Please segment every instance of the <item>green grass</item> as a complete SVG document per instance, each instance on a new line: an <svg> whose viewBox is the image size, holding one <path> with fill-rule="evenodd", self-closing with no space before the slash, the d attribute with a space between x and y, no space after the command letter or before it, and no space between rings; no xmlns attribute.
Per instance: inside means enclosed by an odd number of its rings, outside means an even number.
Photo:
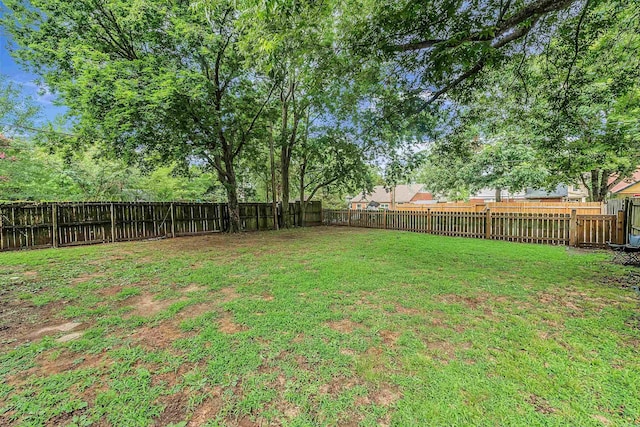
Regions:
<svg viewBox="0 0 640 427"><path fill-rule="evenodd" d="M609 262L608 254L557 247L443 237L390 231L318 228L288 231L201 237L0 254L0 425L102 425L127 426L172 425L381 425L415 426L432 425L577 425L584 426L640 424L640 325L637 294L624 287L626 270ZM69 322L82 324L71 331L50 331L35 335L40 328ZM57 339L72 332L82 332L81 337L62 343Z"/></svg>

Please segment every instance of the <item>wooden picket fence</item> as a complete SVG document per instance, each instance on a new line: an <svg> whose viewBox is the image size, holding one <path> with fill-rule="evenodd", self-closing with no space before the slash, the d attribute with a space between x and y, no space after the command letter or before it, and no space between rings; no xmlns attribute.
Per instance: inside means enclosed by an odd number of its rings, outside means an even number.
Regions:
<svg viewBox="0 0 640 427"><path fill-rule="evenodd" d="M227 203L184 203L180 202L166 203L136 202L97 202L93 203L16 203L0 204L0 251L66 246L194 235L227 231L229 227L229 213ZM283 223L282 209L277 208L275 213L271 203L240 203L240 228L245 231L274 229L274 214L281 227ZM305 226L321 225L322 203L316 200L307 206ZM300 226L300 203L290 203L290 224Z"/></svg>
<svg viewBox="0 0 640 427"><path fill-rule="evenodd" d="M608 242L621 243L624 238L624 213L620 212L616 215L578 215L574 209L570 214L494 213L489 209L484 212L460 212L381 210L377 211L357 210L323 210L323 221L325 225L332 225L408 231L442 235L545 244L604 248Z"/></svg>
<svg viewBox="0 0 640 427"><path fill-rule="evenodd" d="M519 202L509 201L507 202L488 202L482 203L464 202L456 203L452 202L429 204L423 204L405 203L396 205L394 210L425 211L429 210L432 212L485 212L488 208L494 213L506 213L553 214L570 214L572 210L576 210L579 215L596 215L605 213L606 208L604 204L600 202Z"/></svg>

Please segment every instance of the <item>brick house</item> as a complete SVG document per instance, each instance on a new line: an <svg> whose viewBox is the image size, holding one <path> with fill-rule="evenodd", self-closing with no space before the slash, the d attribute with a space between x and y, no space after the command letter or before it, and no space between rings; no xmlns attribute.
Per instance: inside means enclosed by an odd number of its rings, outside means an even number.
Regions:
<svg viewBox="0 0 640 427"><path fill-rule="evenodd" d="M371 206L378 209L395 209L397 205L409 203L414 204L429 204L437 202L431 193L426 191L423 184L410 184L406 185L400 185L390 188L386 188L383 186L375 186L372 192L367 194L361 193L350 199L349 204L349 209L366 209Z"/></svg>

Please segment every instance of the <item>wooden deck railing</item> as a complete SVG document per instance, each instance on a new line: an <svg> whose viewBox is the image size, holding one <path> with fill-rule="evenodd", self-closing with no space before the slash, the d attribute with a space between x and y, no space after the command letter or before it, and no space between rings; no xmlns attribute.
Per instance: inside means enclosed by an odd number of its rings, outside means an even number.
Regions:
<svg viewBox="0 0 640 427"><path fill-rule="evenodd" d="M621 211L616 215L578 215L574 209L570 214L494 213L489 209L482 213L476 212L408 211L397 210L393 211L343 210L323 210L323 221L325 225L332 225L373 228L408 231L442 235L558 245L568 245L582 247L606 247L606 242L622 242L624 235L622 227L624 215Z"/></svg>

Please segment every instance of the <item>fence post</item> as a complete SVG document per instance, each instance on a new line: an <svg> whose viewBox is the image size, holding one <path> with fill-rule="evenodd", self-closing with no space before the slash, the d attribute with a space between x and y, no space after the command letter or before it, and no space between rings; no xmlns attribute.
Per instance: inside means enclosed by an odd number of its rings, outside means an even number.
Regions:
<svg viewBox="0 0 640 427"><path fill-rule="evenodd" d="M175 238L175 217L174 204L173 201L170 205L170 211L171 231L171 237L174 238Z"/></svg>
<svg viewBox="0 0 640 427"><path fill-rule="evenodd" d="M52 203L51 207L52 211L51 216L52 214L52 247L57 248L59 244L59 240L58 219L57 205L56 203Z"/></svg>
<svg viewBox="0 0 640 427"><path fill-rule="evenodd" d="M426 231L427 233L431 233L432 231L432 221L431 210L429 207L427 210L427 218Z"/></svg>
<svg viewBox="0 0 640 427"><path fill-rule="evenodd" d="M349 209L348 212L348 225L350 228L351 224L351 209Z"/></svg>
<svg viewBox="0 0 640 427"><path fill-rule="evenodd" d="M570 216L569 229L569 246L577 246L577 210L572 208Z"/></svg>
<svg viewBox="0 0 640 427"><path fill-rule="evenodd" d="M386 229L387 229L387 211L385 208L383 211L383 228Z"/></svg>
<svg viewBox="0 0 640 427"><path fill-rule="evenodd" d="M491 217L491 209L487 207L485 215L485 239L491 239L491 222L492 224Z"/></svg>
<svg viewBox="0 0 640 427"><path fill-rule="evenodd" d="M114 242L116 241L116 232L115 223L116 225L115 216L115 212L114 203L110 203L110 209L111 229L111 241Z"/></svg>
<svg viewBox="0 0 640 427"><path fill-rule="evenodd" d="M616 228L617 238L615 239L616 243L621 244L625 244L626 240L624 229L625 212L623 210L619 210L617 213L616 224Z"/></svg>

